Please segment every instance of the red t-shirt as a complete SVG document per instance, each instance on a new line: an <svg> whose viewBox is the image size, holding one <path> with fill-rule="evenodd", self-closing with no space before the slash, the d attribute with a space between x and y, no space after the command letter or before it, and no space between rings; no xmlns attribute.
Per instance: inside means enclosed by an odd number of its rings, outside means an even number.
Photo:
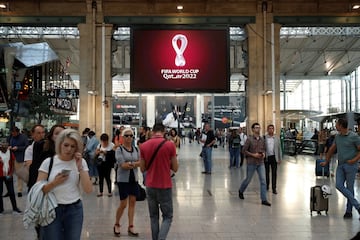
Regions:
<svg viewBox="0 0 360 240"><path fill-rule="evenodd" d="M171 158L176 156L176 149L174 143L170 141L166 141L160 148L154 159L152 164L148 170L147 168L146 175L145 184L147 187L164 189L172 187L171 175L170 174ZM140 145L140 149L141 159L145 160L147 166L149 162L152 155L158 146L164 139L162 135L154 135L152 138L145 142Z"/></svg>
<svg viewBox="0 0 360 240"><path fill-rule="evenodd" d="M118 146L123 144L124 140L123 136L115 136L113 143L117 146Z"/></svg>

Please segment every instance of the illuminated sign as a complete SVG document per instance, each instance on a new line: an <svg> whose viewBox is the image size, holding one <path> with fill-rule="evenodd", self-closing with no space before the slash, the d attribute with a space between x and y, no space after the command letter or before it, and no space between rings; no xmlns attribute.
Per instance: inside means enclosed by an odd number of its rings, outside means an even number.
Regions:
<svg viewBox="0 0 360 240"><path fill-rule="evenodd" d="M196 92L229 92L229 36L228 29L185 29L181 30L155 29L146 29L132 28L131 49L131 73L130 88L131 92L183 92L187 91Z"/></svg>

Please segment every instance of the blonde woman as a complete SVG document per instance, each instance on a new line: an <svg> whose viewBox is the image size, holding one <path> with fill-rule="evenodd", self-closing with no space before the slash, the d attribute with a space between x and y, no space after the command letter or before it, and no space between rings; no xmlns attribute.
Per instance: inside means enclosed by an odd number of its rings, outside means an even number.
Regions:
<svg viewBox="0 0 360 240"><path fill-rule="evenodd" d="M88 167L86 162L82 157L83 144L79 133L72 129L66 129L60 132L56 140L55 148L56 154L54 157L47 158L41 165L39 169L38 181L47 181L42 190L44 194L53 192L56 198L58 205L55 210L56 214L55 220L48 225L41 227L40 234L40 239L44 240L46 239L59 240L63 239L72 240L80 240L83 221L83 207L81 199L81 192L80 187L86 193L92 192L92 184L88 172Z"/></svg>
<svg viewBox="0 0 360 240"><path fill-rule="evenodd" d="M117 173L117 182L119 190L120 200L120 204L116 212L116 217L114 226L113 230L115 235L118 236L120 235L120 220L126 207L128 206L128 236L138 236L139 234L135 231L134 226L134 215L135 211L136 197L139 193L138 180L138 168L140 165L139 158L140 160L140 153L137 147L132 144L134 136L134 132L131 128L127 128L123 130L122 135L124 140L123 145L117 148L115 154L118 166Z"/></svg>

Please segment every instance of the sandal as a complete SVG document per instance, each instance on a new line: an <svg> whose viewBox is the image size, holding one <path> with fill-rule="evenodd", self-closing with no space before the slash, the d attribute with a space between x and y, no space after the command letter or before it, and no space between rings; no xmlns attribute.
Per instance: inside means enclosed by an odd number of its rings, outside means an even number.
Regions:
<svg viewBox="0 0 360 240"><path fill-rule="evenodd" d="M140 234L139 233L131 231L133 230L130 230L134 228L133 224L132 226L131 224L128 228L128 235L131 236L136 237Z"/></svg>
<svg viewBox="0 0 360 240"><path fill-rule="evenodd" d="M120 224L119 226L119 224L115 224L113 228L114 234L114 235L119 236L120 235L120 230L119 231L119 232L115 231L118 230L115 228L119 228L120 229Z"/></svg>

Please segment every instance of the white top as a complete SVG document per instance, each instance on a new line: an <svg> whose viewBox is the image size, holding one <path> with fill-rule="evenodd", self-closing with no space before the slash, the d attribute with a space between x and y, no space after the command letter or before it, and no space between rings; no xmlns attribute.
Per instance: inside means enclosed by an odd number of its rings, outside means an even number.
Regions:
<svg viewBox="0 0 360 240"><path fill-rule="evenodd" d="M107 152L113 150L114 144L115 143L109 142L107 147L103 147L100 142L100 144L99 144L97 148L98 148L102 151ZM104 157L105 155L106 154L103 153L99 154L100 156Z"/></svg>
<svg viewBox="0 0 360 240"><path fill-rule="evenodd" d="M205 141L203 142L201 142L201 146L204 146L205 144L206 139L207 141L207 135L204 133L202 133L201 138L202 141Z"/></svg>
<svg viewBox="0 0 360 240"><path fill-rule="evenodd" d="M24 161L32 161L33 159L33 150L34 142L32 142L32 144L28 146L25 150L24 155Z"/></svg>
<svg viewBox="0 0 360 240"><path fill-rule="evenodd" d="M63 169L67 169L71 170L69 177L63 184L59 185L52 189L52 192L55 194L58 204L70 204L75 202L81 198L79 175L78 169L76 165L76 160L74 159L70 161L64 161L58 158L58 155L55 155L52 168L50 174L49 179L49 183L55 179L56 175L60 173ZM50 161L50 158L46 158L38 170L43 172L48 173ZM82 158L82 166L84 171L89 171L86 161Z"/></svg>
<svg viewBox="0 0 360 240"><path fill-rule="evenodd" d="M275 145L274 140L275 142L274 136L271 136L267 135L266 138L266 155L269 156L275 155L275 150L274 143Z"/></svg>
<svg viewBox="0 0 360 240"><path fill-rule="evenodd" d="M240 141L241 139L240 144L241 146L245 146L244 145L247 139L247 135L246 135L243 133L238 134L240 135Z"/></svg>

